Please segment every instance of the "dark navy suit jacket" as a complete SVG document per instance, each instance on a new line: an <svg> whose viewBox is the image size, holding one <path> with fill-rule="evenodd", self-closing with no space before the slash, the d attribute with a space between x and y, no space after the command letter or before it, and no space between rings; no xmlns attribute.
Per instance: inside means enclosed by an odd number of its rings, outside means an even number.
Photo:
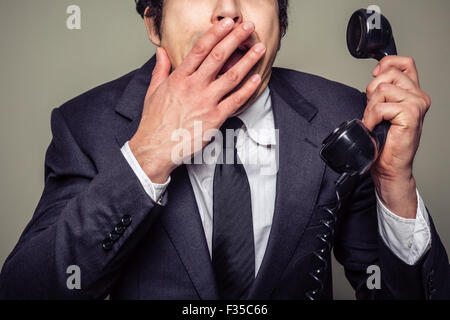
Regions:
<svg viewBox="0 0 450 320"><path fill-rule="evenodd" d="M33 217L3 267L0 277L0 297L9 299L76 298L105 298L109 293L112 299L218 299L218 294L204 232L193 192L185 166L178 167L172 174L165 206L154 203L146 193L119 149L137 130L147 89L155 62L154 56L141 68L113 81L96 88L66 103L52 112L51 124L53 136L45 158L45 188ZM334 185L337 175L327 168L319 157L319 147L323 139L344 120L362 117L366 101L364 94L352 88L311 75L275 67L269 83L276 127L280 133L279 162L274 219L266 252L259 272L249 294L249 299L305 299L305 292L318 286L308 274L318 263L311 253L324 245L315 236L326 231L320 222L327 215L321 207L335 202ZM357 298L367 299L386 298L414 299L448 297L449 283L448 260L445 249L432 225L432 248L416 266L407 266L385 246L378 233L375 195L370 176L360 179L345 201L339 217L334 246L336 259L345 267L347 277L356 291ZM381 290L369 290L366 285L368 265L378 265L381 270ZM81 290L69 290L66 284L69 265L79 265L81 273ZM323 299L332 299L331 267L325 275ZM104 248L103 241L116 226L122 235Z"/></svg>

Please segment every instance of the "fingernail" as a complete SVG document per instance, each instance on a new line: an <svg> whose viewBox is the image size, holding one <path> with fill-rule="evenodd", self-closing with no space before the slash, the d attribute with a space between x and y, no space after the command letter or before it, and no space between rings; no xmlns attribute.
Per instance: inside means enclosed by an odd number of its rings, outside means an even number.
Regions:
<svg viewBox="0 0 450 320"><path fill-rule="evenodd" d="M259 43L254 46L254 50L255 52L260 53L264 51L265 49L265 45L263 43Z"/></svg>
<svg viewBox="0 0 450 320"><path fill-rule="evenodd" d="M250 31L254 29L254 24L251 22L245 22L243 25L243 29L246 31Z"/></svg>
<svg viewBox="0 0 450 320"><path fill-rule="evenodd" d="M227 17L222 21L222 26L223 28L227 28L231 26L231 24L232 26L234 22L231 18Z"/></svg>
<svg viewBox="0 0 450 320"><path fill-rule="evenodd" d="M252 76L251 81L255 83L259 82L261 79L261 78L259 74L255 74L257 75Z"/></svg>

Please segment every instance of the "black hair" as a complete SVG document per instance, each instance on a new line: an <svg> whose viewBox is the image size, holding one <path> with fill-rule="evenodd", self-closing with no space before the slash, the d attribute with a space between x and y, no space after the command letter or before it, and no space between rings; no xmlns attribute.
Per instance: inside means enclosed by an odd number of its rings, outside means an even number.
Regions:
<svg viewBox="0 0 450 320"><path fill-rule="evenodd" d="M135 0L137 13L138 12L143 19L144 17L145 10L148 6L150 10L146 16L149 17L153 17L157 33L161 37L161 25L163 9L163 0ZM287 30L288 24L288 4L289 0L278 0L280 29L281 29L283 33L282 36L284 36Z"/></svg>

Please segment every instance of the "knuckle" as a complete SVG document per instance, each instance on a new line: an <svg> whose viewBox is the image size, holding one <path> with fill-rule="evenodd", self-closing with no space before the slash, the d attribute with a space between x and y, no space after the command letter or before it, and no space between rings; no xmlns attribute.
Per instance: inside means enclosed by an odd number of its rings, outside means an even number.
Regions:
<svg viewBox="0 0 450 320"><path fill-rule="evenodd" d="M175 69L170 75L170 77L174 79L176 81L180 81L184 80L187 76L179 69Z"/></svg>
<svg viewBox="0 0 450 320"><path fill-rule="evenodd" d="M180 83L181 83L179 76L177 73L173 73L167 80L170 87L175 86L179 84Z"/></svg>
<svg viewBox="0 0 450 320"><path fill-rule="evenodd" d="M216 61L220 62L224 60L225 55L223 51L224 50L217 49L215 50L213 50L212 54L211 52L211 57Z"/></svg>
<svg viewBox="0 0 450 320"><path fill-rule="evenodd" d="M386 63L388 61L390 61L388 60L392 57L388 55L388 56L383 57L379 62L379 64L382 68Z"/></svg>
<svg viewBox="0 0 450 320"><path fill-rule="evenodd" d="M178 92L185 93L187 88L192 88L193 86L189 80L190 79L184 78L182 78L179 76L171 78L168 79L168 84L169 88L173 89Z"/></svg>
<svg viewBox="0 0 450 320"><path fill-rule="evenodd" d="M414 66L415 64L415 62L414 58L411 57L407 57L406 59L406 63L410 66Z"/></svg>
<svg viewBox="0 0 450 320"><path fill-rule="evenodd" d="M237 71L232 69L230 69L225 75L227 80L233 83L238 81L239 79L239 75Z"/></svg>
<svg viewBox="0 0 450 320"><path fill-rule="evenodd" d="M378 114L378 112L379 114L383 105L380 103L376 103L373 107L373 112Z"/></svg>
<svg viewBox="0 0 450 320"><path fill-rule="evenodd" d="M194 54L202 56L207 54L207 49L205 45L201 42L197 42L193 48L192 51Z"/></svg>
<svg viewBox="0 0 450 320"><path fill-rule="evenodd" d="M237 105L241 105L243 102L243 96L239 94L236 94L232 96L232 100L233 104Z"/></svg>
<svg viewBox="0 0 450 320"><path fill-rule="evenodd" d="M391 76L393 76L397 75L399 71L398 70L398 69L394 67L390 67L387 71L387 74Z"/></svg>
<svg viewBox="0 0 450 320"><path fill-rule="evenodd" d="M370 103L366 106L365 110L365 114L369 114L372 110L374 106L372 106L374 105Z"/></svg>
<svg viewBox="0 0 450 320"><path fill-rule="evenodd" d="M392 56L387 56L383 58L379 63L380 67L383 69L390 63Z"/></svg>
<svg viewBox="0 0 450 320"><path fill-rule="evenodd" d="M424 96L426 104L426 108L429 109L432 103L432 100L430 96L426 93L424 93Z"/></svg>
<svg viewBox="0 0 450 320"><path fill-rule="evenodd" d="M388 90L390 86L388 83L380 83L377 89L378 92L384 92Z"/></svg>
<svg viewBox="0 0 450 320"><path fill-rule="evenodd" d="M423 95L420 99L420 107L426 108L428 106L428 102L426 97L424 96Z"/></svg>

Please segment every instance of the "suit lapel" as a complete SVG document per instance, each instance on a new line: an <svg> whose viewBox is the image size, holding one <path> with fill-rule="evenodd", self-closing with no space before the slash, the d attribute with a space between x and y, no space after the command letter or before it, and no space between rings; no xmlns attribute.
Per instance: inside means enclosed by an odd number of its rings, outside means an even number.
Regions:
<svg viewBox="0 0 450 320"><path fill-rule="evenodd" d="M185 166L181 166L172 173L172 181L168 189L169 202L161 214L161 222L175 248L193 283L201 299L211 300L218 299L218 295L208 248L195 197ZM144 66L135 73L123 93L116 107L116 112L128 119L128 123L120 127L116 135L116 139L120 147L134 135L139 125L145 96L151 79L151 75L155 64L155 57L152 57Z"/></svg>
<svg viewBox="0 0 450 320"><path fill-rule="evenodd" d="M323 136L320 129L312 122L318 110L300 95L294 88L289 85L289 79L284 79L277 71L273 73L269 84L275 121L275 126L279 131L279 168L277 179L275 209L272 227L265 255L260 269L254 284L249 293L249 299L269 299L284 271L291 259L309 221L319 190L325 167L319 156L319 149Z"/></svg>
<svg viewBox="0 0 450 320"><path fill-rule="evenodd" d="M131 121L126 126L120 127L116 135L116 139L120 147L124 145L126 141L129 141L136 131L139 125L146 93L151 80L151 74L156 62L155 55L150 60L145 63L140 69L135 72L131 80L130 80L116 106L116 112Z"/></svg>

